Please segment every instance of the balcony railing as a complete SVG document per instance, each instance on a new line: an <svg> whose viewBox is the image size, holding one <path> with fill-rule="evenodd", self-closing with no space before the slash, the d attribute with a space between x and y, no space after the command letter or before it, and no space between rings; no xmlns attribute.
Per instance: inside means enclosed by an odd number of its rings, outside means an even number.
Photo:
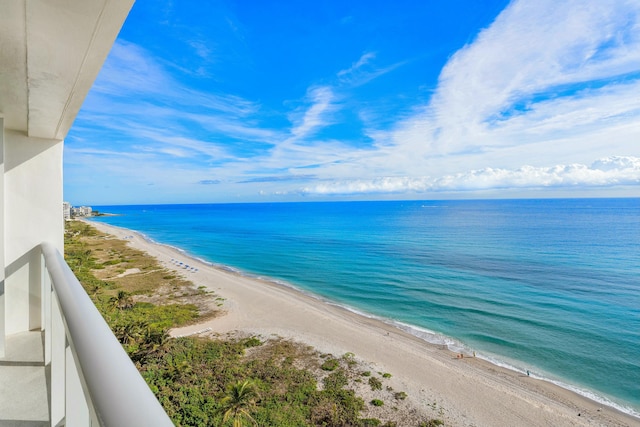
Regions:
<svg viewBox="0 0 640 427"><path fill-rule="evenodd" d="M58 250L52 245L42 243L42 313L44 336L44 361L50 376L48 383L50 387L50 416L51 426L106 426L111 427L142 426L172 426L173 424L84 290Z"/></svg>

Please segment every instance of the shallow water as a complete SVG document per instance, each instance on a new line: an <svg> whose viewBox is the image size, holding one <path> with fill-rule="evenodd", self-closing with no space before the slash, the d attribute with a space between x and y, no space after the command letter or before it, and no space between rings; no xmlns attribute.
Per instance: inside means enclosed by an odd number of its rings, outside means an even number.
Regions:
<svg viewBox="0 0 640 427"><path fill-rule="evenodd" d="M448 341L453 348L473 351L495 362L507 365L588 393L601 400L609 399L631 412L640 412L640 199L567 199L559 200L527 200L239 204L137 206L105 206L93 208L121 216L100 217L95 220L140 231L157 242L172 245L215 264L233 267L246 273L281 281L366 313L394 321L431 341Z"/></svg>

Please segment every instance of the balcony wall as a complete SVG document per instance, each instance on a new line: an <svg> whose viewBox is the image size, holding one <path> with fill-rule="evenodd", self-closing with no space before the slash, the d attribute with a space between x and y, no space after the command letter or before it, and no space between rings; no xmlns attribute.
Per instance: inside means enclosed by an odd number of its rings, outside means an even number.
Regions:
<svg viewBox="0 0 640 427"><path fill-rule="evenodd" d="M171 426L171 422L127 355L63 259L64 223L62 205L62 141L29 137L18 131L5 129L0 117L0 190L2 205L0 212L0 296L0 424L45 426Z"/></svg>
<svg viewBox="0 0 640 427"><path fill-rule="evenodd" d="M56 326L52 322L57 304L44 264L40 245L44 242L57 253L62 253L64 229L62 209L63 191L63 173L62 169L63 141L114 42L134 0L13 0L3 2L0 17L0 369L18 372L32 371L42 375L52 369L55 349L50 337L55 335ZM85 357L84 364L76 352L65 314L61 312L59 326L65 324L60 346L66 354L64 364L73 362L74 367L65 367L64 372L78 371L82 390L97 418L99 411L93 409L91 387L87 386L86 375L93 376L102 369L110 369L108 360L98 368L90 366L93 356ZM70 420L69 414L79 409L72 399L63 398L65 409L58 414L56 400L62 400L61 393L55 391L60 383L50 371L46 380L51 393L48 397L49 421L55 425L60 420ZM17 404L29 406L17 394L24 381L12 381L7 389L0 381L0 410L7 407L9 395ZM127 381L115 381L110 392L98 399L99 405L127 406L122 402L112 398L121 387L128 388ZM108 423L100 421L100 425L145 425L140 422ZM135 368L126 358L123 363L133 376ZM64 380L63 387L68 394L74 383ZM118 343L112 335L107 335L101 342ZM148 404L136 405L137 399L131 399L131 405L145 409ZM71 298L70 307L78 310L76 298ZM38 424L29 423L20 425L41 425L42 417L37 417ZM82 341L90 345L92 340L83 335ZM149 390L143 388L139 395L149 395ZM119 345L112 345L116 352L123 352ZM71 425L90 425L83 421ZM28 341L39 345L24 344Z"/></svg>
<svg viewBox="0 0 640 427"><path fill-rule="evenodd" d="M0 289L0 357L5 352L5 335L40 329L42 316L40 296L41 292L40 243L44 241L51 242L59 251L63 252L63 239L64 227L61 204L62 196L62 157L63 145L62 141L50 140L28 137L18 131L4 130L4 136L0 142L2 150L2 186L3 214L4 255L0 261L5 265L0 269L4 274L4 285Z"/></svg>
<svg viewBox="0 0 640 427"><path fill-rule="evenodd" d="M63 141L113 44L134 0L12 0L2 2L0 17L0 132L0 314L0 357L5 351L5 335L40 328L42 314L38 308L37 277L41 274L34 247L46 240L61 250L63 245L62 200L62 161Z"/></svg>

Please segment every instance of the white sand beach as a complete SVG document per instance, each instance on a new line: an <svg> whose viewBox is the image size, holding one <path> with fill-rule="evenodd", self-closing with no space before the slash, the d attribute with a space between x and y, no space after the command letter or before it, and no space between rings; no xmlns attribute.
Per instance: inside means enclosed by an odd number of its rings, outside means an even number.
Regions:
<svg viewBox="0 0 640 427"><path fill-rule="evenodd" d="M462 358L442 347L430 344L383 322L360 315L312 297L285 286L246 277L216 268L192 258L173 248L149 242L136 232L91 221L91 225L102 231L128 241L132 246L157 258L163 266L180 272L197 286L205 286L224 299L224 315L203 323L171 331L176 336L207 330L222 334L235 331L267 337L275 335L311 345L321 351L338 355L351 352L359 359L370 363L376 371L391 373L390 385L396 390L405 390L411 403L417 407L438 406L447 425L460 426L640 426L640 420L548 382L500 367L469 354ZM180 268L171 259L184 262L198 270Z"/></svg>

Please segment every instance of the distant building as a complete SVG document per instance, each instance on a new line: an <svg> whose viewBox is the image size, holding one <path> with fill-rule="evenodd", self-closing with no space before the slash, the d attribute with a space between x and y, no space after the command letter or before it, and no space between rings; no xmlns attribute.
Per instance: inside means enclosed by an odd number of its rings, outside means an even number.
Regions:
<svg viewBox="0 0 640 427"><path fill-rule="evenodd" d="M71 204L68 202L63 202L63 217L65 221L71 219Z"/></svg>
<svg viewBox="0 0 640 427"><path fill-rule="evenodd" d="M69 219L76 217L83 217L92 216L93 212L91 207L86 206L76 207L71 207L70 205L70 215Z"/></svg>

